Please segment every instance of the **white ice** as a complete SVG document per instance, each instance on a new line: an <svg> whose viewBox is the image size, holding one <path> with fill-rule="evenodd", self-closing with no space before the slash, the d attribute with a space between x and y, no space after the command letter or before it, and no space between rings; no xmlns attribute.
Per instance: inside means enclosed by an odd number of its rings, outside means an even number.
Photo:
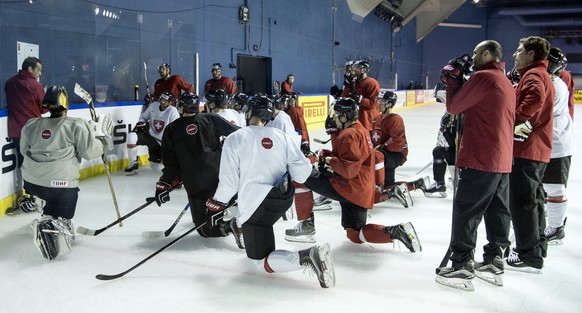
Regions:
<svg viewBox="0 0 582 313"><path fill-rule="evenodd" d="M98 281L95 274L114 274L128 269L193 226L189 211L169 237L161 239L142 239L141 232L168 229L186 203L185 190L172 192L170 202L158 208L155 203L126 220L121 227L114 227L95 237L78 235L71 254L50 262L43 260L33 244L30 223L38 214L0 217L0 313L39 312L111 313L118 312L428 312L579 312L582 307L580 265L582 250L578 244L582 238L581 215L582 191L580 147L573 158L568 189L569 211L564 246L551 246L541 275L505 271L503 288L475 279L475 292L466 292L445 287L434 283L435 271L447 248L450 235L452 198L451 187L445 199L426 199L420 191L412 192L415 206L405 209L392 200L376 206L369 214L368 222L389 225L410 221L415 225L423 247L422 253L410 253L402 244L358 245L349 242L341 226L337 202L331 211L316 212L317 243L330 243L334 259L337 283L334 289L321 289L316 278L300 271L280 274L259 273L243 251L237 248L233 238L204 239L194 232L122 278L111 281ZM436 104L399 111L405 121L410 150L409 158L405 165L397 169L397 180L409 180L432 175L430 168L419 174L415 173L431 160L440 118L444 109L444 105ZM95 229L105 226L116 219L107 181L105 175L81 182L75 225ZM155 183L160 174L152 172L148 166L141 166L139 175L127 177L120 172L113 173L113 181L122 215L144 204L146 197L153 195ZM297 221L280 221L274 226L278 248L294 250L305 249L310 244L292 243L284 241L284 230L295 225ZM475 259L480 261L485 238L484 226L481 222ZM582 114L578 114L575 124L577 138L582 138ZM323 129L310 131L311 138L328 138ZM312 150L322 147L314 142Z"/></svg>

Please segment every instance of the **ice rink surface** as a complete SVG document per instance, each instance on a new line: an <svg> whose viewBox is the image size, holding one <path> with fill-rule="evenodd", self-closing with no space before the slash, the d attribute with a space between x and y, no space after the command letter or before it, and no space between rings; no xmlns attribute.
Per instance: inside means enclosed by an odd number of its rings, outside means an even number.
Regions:
<svg viewBox="0 0 582 313"><path fill-rule="evenodd" d="M564 246L550 246L542 275L506 271L502 288L474 278L475 292L466 292L445 287L434 283L435 270L446 251L450 237L452 198L452 188L448 185L446 199L425 198L421 191L412 192L414 206L405 209L395 201L384 202L369 212L368 222L389 225L410 221L414 224L423 248L422 253L411 253L401 244L351 244L340 224L339 205L334 201L332 210L316 212L317 244L330 243L335 264L336 286L332 289L321 289L316 278L300 271L280 274L261 274L236 245L233 237L204 239L194 232L124 277L110 281L95 280L95 274L115 274L126 270L192 227L189 211L167 239L142 239L141 234L146 231L167 230L187 203L184 189L171 192L171 201L159 207L154 203L125 221L122 227L114 227L95 237L78 235L71 253L54 261L45 261L33 245L30 223L38 214L0 217L0 313L37 312L81 313L184 312L398 312L579 312L582 308L580 264L582 257L581 240L582 166L581 157L582 149L578 148L573 158L568 188L569 208ZM405 122L410 152L408 161L397 170L397 180L409 180L432 175L431 167L417 174L432 158L432 151L444 105L436 104L399 111ZM76 215L74 225L98 230L116 219L106 175L81 182ZM139 175L127 177L121 172L113 173L113 181L122 215L145 203L145 198L154 194L155 184L160 174L152 172L147 165L140 168ZM280 221L274 226L278 248L296 250L307 248L310 244L286 242L283 231L296 225L296 220ZM481 261L482 246L486 243L484 228L481 222L475 259ZM312 138L328 139L323 129L311 130L312 150L321 148ZM577 139L582 138L582 124L575 124ZM577 105L578 121L582 118L581 107Z"/></svg>

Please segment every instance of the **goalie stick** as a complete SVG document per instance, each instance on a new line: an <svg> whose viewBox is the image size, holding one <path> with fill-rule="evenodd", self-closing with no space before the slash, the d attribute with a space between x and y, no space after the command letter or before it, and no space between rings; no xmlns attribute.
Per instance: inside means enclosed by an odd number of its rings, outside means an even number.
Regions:
<svg viewBox="0 0 582 313"><path fill-rule="evenodd" d="M140 211L152 203L155 202L155 198L151 197L146 199L146 203L137 208L120 218L106 226L96 230L88 229L84 227L80 226L77 228L76 232L79 234L87 235L92 236L96 236L126 219L136 213Z"/></svg>
<svg viewBox="0 0 582 313"><path fill-rule="evenodd" d="M154 238L168 237L179 222L185 213L188 209L189 209L190 205L189 202L180 213L176 220L174 222L167 230L163 231L150 231L144 232L142 233L142 237L147 239Z"/></svg>
<svg viewBox="0 0 582 313"><path fill-rule="evenodd" d="M324 141L320 139L316 138L314 138L313 141L321 144L327 144L330 140L331 142L331 138L327 140Z"/></svg>
<svg viewBox="0 0 582 313"><path fill-rule="evenodd" d="M110 170L109 165L105 151L102 155L102 158L104 165L113 201L115 210L119 221L119 226L122 227L123 225L120 220L121 216L114 188L112 182ZM86 101L89 106L91 117L93 121L97 122L97 117L94 106L93 100L90 94L77 83L76 82L74 89L75 94L81 98ZM105 142L102 143L105 145Z"/></svg>

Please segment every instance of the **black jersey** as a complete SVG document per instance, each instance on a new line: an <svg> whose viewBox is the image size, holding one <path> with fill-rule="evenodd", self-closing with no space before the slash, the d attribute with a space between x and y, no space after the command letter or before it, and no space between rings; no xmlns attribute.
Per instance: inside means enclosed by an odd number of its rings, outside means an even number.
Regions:
<svg viewBox="0 0 582 313"><path fill-rule="evenodd" d="M164 167L161 180L169 183L178 175L182 178L183 184L188 194L197 198L205 199L212 196L217 188L223 139L239 128L218 115L211 113L200 113L190 117L182 117L169 124L165 129L162 141L162 156Z"/></svg>

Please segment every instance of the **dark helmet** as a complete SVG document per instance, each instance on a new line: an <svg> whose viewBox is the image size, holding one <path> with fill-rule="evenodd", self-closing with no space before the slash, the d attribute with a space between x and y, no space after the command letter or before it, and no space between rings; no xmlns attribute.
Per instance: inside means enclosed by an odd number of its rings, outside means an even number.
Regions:
<svg viewBox="0 0 582 313"><path fill-rule="evenodd" d="M265 125L272 119L273 111L273 102L270 98L265 95L256 95L248 102L250 113L250 117L257 117L261 119Z"/></svg>
<svg viewBox="0 0 582 313"><path fill-rule="evenodd" d="M169 69L168 70L171 72L171 68L170 64L166 63L163 63L158 66L158 71L163 68L165 67Z"/></svg>
<svg viewBox="0 0 582 313"><path fill-rule="evenodd" d="M43 108L47 108L50 112L58 112L66 110L69 108L68 95L64 86L52 86L47 89L42 104Z"/></svg>
<svg viewBox="0 0 582 313"><path fill-rule="evenodd" d="M233 98L235 110L238 106L238 109L241 109L248 103L249 99L248 95L245 95L247 94L240 92L242 93L239 93L235 94Z"/></svg>
<svg viewBox="0 0 582 313"><path fill-rule="evenodd" d="M353 121L357 120L358 116L358 106L354 99L346 97L340 97L335 101L333 109L337 115L345 114L348 120L349 121Z"/></svg>
<svg viewBox="0 0 582 313"><path fill-rule="evenodd" d="M284 94L286 95L282 95L279 99L276 100L276 109L279 110L286 110L290 105L291 99L292 101L292 96L289 94Z"/></svg>
<svg viewBox="0 0 582 313"><path fill-rule="evenodd" d="M162 99L166 100L172 105L176 104L175 103L175 97L173 93L169 92L163 92L160 97L160 101Z"/></svg>
<svg viewBox="0 0 582 313"><path fill-rule="evenodd" d="M178 109L183 108L183 113L198 113L199 111L199 106L200 102L199 97L195 94L186 92L181 95L177 103L177 107Z"/></svg>
<svg viewBox="0 0 582 313"><path fill-rule="evenodd" d="M395 105L397 101L397 96L395 92L391 91L386 91L383 96L383 98L388 104L389 102L389 108L393 108Z"/></svg>
<svg viewBox="0 0 582 313"><path fill-rule="evenodd" d="M550 50L548 57L549 64L548 65L548 72L551 74L556 74L556 75L565 68L567 64L567 60L562 52L558 48L552 47Z"/></svg>
<svg viewBox="0 0 582 313"><path fill-rule="evenodd" d="M212 90L206 93L205 96L206 101L207 99L207 104L212 103L214 103L216 108L226 108L226 107L228 100L228 94L222 89L215 89L217 90Z"/></svg>

